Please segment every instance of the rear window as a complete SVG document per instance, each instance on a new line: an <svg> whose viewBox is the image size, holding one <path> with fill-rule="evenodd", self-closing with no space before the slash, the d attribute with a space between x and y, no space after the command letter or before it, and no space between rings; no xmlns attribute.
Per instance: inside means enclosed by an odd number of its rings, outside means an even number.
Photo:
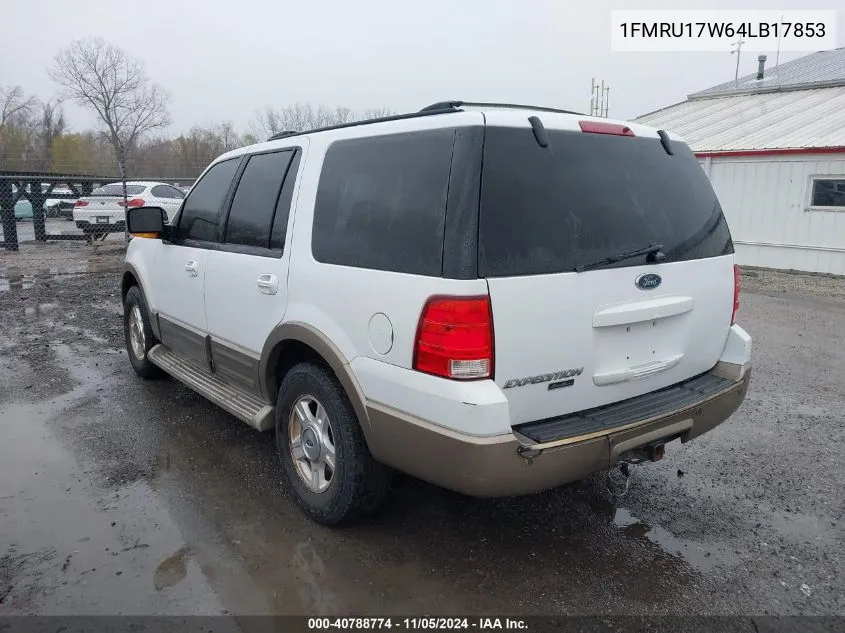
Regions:
<svg viewBox="0 0 845 633"><path fill-rule="evenodd" d="M734 252L729 231L716 196L697 159L686 144L672 143L674 155L668 155L658 139L548 130L549 147L540 147L530 129L489 127L485 139L480 220L479 275L489 277L573 272L574 267L655 244L662 244L666 262L712 257ZM631 266L644 264L645 255L615 263L610 266Z"/></svg>
<svg viewBox="0 0 845 633"><path fill-rule="evenodd" d="M123 196L123 188L122 184L110 184L94 189L90 196ZM126 190L128 196L132 196L140 194L145 190L145 186L141 185L127 185Z"/></svg>
<svg viewBox="0 0 845 633"><path fill-rule="evenodd" d="M455 133L453 129L430 131L339 141L331 145L326 154L315 202L312 244L312 254L319 262L381 270L436 276L442 273L444 226L451 159Z"/></svg>

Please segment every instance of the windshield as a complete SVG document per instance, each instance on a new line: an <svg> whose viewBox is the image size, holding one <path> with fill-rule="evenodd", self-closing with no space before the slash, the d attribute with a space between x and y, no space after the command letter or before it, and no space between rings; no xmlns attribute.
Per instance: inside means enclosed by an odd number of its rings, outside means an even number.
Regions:
<svg viewBox="0 0 845 633"><path fill-rule="evenodd" d="M91 196L114 196L123 197L123 185L118 183L119 184L111 184L96 188L91 194ZM137 195L143 192L145 188L143 185L127 185L126 189L129 196Z"/></svg>
<svg viewBox="0 0 845 633"><path fill-rule="evenodd" d="M479 268L482 275L491 277L570 272L576 267L659 243L666 262L711 257L734 252L729 232L717 199L708 180L691 150L685 144L673 142L674 155L668 155L658 139L548 130L549 147L540 147L529 129L489 127L486 132L481 200ZM645 255L607 263L606 267L643 265Z"/></svg>

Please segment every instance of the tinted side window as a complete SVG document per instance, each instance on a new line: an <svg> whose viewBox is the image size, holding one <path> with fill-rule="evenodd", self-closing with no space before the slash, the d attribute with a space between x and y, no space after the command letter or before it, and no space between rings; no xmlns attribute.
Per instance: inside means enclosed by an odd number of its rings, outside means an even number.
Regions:
<svg viewBox="0 0 845 633"><path fill-rule="evenodd" d="M291 208L294 185L296 180L300 158L300 151L295 151L292 159L288 167L283 186L276 207L271 236L270 249L283 250L286 237L286 232Z"/></svg>
<svg viewBox="0 0 845 633"><path fill-rule="evenodd" d="M349 266L434 276L441 276L446 205L452 150L455 134L454 129L446 129L335 142L327 151L316 197L311 251L318 261Z"/></svg>
<svg viewBox="0 0 845 633"><path fill-rule="evenodd" d="M151 188L152 195L158 198L183 198L184 196L176 189L170 186L166 185L158 185Z"/></svg>
<svg viewBox="0 0 845 633"><path fill-rule="evenodd" d="M236 244L267 248L269 244L271 224L282 184L291 156L290 150L271 153L254 155L250 157L236 189L228 219L224 242L231 244Z"/></svg>
<svg viewBox="0 0 845 633"><path fill-rule="evenodd" d="M180 239L189 239L205 241L216 241L219 213L232 181L240 163L240 158L220 162L212 167L193 188L182 206L181 216L179 222L178 234Z"/></svg>

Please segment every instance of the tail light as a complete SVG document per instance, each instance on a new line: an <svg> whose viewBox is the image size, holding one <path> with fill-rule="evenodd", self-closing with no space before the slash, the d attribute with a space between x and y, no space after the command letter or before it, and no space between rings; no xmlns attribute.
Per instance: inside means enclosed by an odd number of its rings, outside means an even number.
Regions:
<svg viewBox="0 0 845 633"><path fill-rule="evenodd" d="M129 200L125 203L123 201L119 201L117 205L121 206L132 207L140 207L144 205L145 201L140 198L136 198Z"/></svg>
<svg viewBox="0 0 845 633"><path fill-rule="evenodd" d="M452 379L476 379L493 377L494 367L493 323L489 296L477 297L432 297L424 306L419 322L414 350L413 366L415 370Z"/></svg>
<svg viewBox="0 0 845 633"><path fill-rule="evenodd" d="M733 308L732 315L731 324L734 324L736 320L736 315L740 305L739 296L740 298L740 270L738 266L734 264L734 289Z"/></svg>
<svg viewBox="0 0 845 633"><path fill-rule="evenodd" d="M624 136L636 136L629 127L624 125L605 122L589 121L579 121L579 125L582 131L586 133L604 134Z"/></svg>
<svg viewBox="0 0 845 633"><path fill-rule="evenodd" d="M88 206L88 202L84 200L78 200L74 203L74 207L81 207Z"/></svg>

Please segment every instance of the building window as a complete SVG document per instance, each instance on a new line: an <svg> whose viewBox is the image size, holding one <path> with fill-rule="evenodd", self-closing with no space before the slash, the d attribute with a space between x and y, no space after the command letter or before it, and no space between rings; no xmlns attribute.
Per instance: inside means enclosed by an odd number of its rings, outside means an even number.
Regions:
<svg viewBox="0 0 845 633"><path fill-rule="evenodd" d="M810 209L839 210L845 211L845 176L840 177L813 177L811 181Z"/></svg>

